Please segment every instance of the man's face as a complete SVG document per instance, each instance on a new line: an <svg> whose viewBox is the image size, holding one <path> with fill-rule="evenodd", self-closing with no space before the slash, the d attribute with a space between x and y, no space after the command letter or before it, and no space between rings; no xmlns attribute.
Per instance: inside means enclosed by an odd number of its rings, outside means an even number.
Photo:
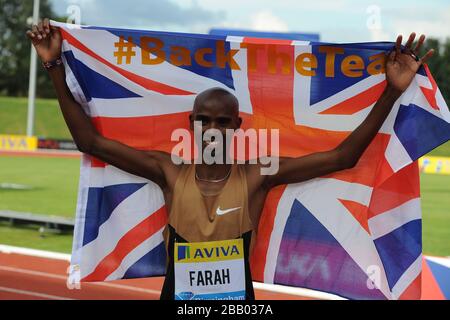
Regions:
<svg viewBox="0 0 450 320"><path fill-rule="evenodd" d="M201 122L202 128L202 150L204 150L207 145L217 146L220 141L214 141L214 137L205 140L203 137L208 129L215 129L220 131L222 136L223 146L222 150L226 151L225 139L226 129L236 130L240 127L242 120L239 116L238 107L230 97L221 97L215 97L196 100L193 111L190 115L190 122L191 130L194 130L194 121L198 121Z"/></svg>

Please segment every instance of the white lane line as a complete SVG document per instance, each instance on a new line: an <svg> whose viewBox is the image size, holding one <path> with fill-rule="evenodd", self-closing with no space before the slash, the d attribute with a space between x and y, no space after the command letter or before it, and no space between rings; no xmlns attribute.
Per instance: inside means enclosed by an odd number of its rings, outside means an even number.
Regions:
<svg viewBox="0 0 450 320"><path fill-rule="evenodd" d="M27 248L17 247L5 245L0 244L0 251L1 253L10 254L17 254L37 257L42 258L46 258L59 260L68 261L70 262L71 255L69 254L60 253L41 250Z"/></svg>
<svg viewBox="0 0 450 320"><path fill-rule="evenodd" d="M31 275L36 276L51 278L67 281L67 276L60 275L49 273L37 271L28 270L19 268L3 266L0 266L0 271L4 271L13 272ZM147 289L117 284L98 282L90 282L86 284L97 286L101 286L126 290L150 294L155 294L160 295L160 291L158 290ZM81 286L84 284L82 282Z"/></svg>
<svg viewBox="0 0 450 320"><path fill-rule="evenodd" d="M332 294L304 288L290 287L280 285L255 282L253 281L254 289L266 291L274 293L278 293L291 295L296 296L300 296L308 298L324 300L348 300L344 298L333 294Z"/></svg>
<svg viewBox="0 0 450 320"><path fill-rule="evenodd" d="M1 266L0 267L0 271L4 271L21 273L30 275L37 276L52 278L58 279L66 281L67 278L68 277L59 275L48 273L23 269L13 267Z"/></svg>
<svg viewBox="0 0 450 320"><path fill-rule="evenodd" d="M48 299L55 300L76 300L70 298L52 295L49 295L32 291L15 289L6 287L1 287L0 285L0 291L13 293L18 294L26 295Z"/></svg>
<svg viewBox="0 0 450 320"><path fill-rule="evenodd" d="M89 284L94 284L99 286L103 286L120 289L130 290L138 292L146 293L151 294L155 294L159 296L161 293L162 292L158 290L146 289L136 287L132 287L123 285L107 283L99 282L97 283L91 283Z"/></svg>

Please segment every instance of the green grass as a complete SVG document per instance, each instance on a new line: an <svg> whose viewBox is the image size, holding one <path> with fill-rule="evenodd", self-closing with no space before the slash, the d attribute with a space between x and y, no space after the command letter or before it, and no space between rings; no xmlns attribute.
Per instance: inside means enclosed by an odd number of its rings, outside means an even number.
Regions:
<svg viewBox="0 0 450 320"><path fill-rule="evenodd" d="M35 126L34 132L36 136L50 138L59 138L63 139L71 138L70 133L66 126L57 101L53 99L36 99L35 116ZM27 98L4 97L0 97L0 134L26 134L27 112Z"/></svg>
<svg viewBox="0 0 450 320"><path fill-rule="evenodd" d="M38 227L32 225L16 227L11 227L8 223L0 222L0 244L16 246L56 252L71 253L73 235L72 233L66 234L58 234L45 232L41 235L38 230Z"/></svg>
<svg viewBox="0 0 450 320"><path fill-rule="evenodd" d="M450 256L450 175L445 175L421 174L421 199L423 219L423 253L434 255Z"/></svg>
<svg viewBox="0 0 450 320"><path fill-rule="evenodd" d="M31 190L0 190L0 210L12 210L39 213L69 217L74 217L75 213L79 171L79 160L74 159L41 158L19 157L10 157L0 156L0 168L8 168L0 171L0 182L5 182L23 184L35 187ZM423 212L423 247L426 254L442 256L450 256L450 176L422 174L421 179L422 208ZM40 237L37 228L10 228L6 225L0 223L0 243L61 252L71 252L71 235L60 235L50 234L43 238Z"/></svg>
<svg viewBox="0 0 450 320"><path fill-rule="evenodd" d="M433 156L439 156L446 157L450 157L450 141L447 141L449 142L443 144L435 149L428 153L428 155Z"/></svg>
<svg viewBox="0 0 450 320"><path fill-rule="evenodd" d="M11 210L69 217L74 217L76 206L76 201L78 186L80 159L75 159L43 158L21 157L0 156L0 183L11 183L20 184L32 187L32 190L22 190L0 189L0 210Z"/></svg>

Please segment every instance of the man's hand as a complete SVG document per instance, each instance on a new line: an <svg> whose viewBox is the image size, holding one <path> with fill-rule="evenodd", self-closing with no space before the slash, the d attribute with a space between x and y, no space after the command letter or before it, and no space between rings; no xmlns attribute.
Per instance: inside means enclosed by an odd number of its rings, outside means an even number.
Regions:
<svg viewBox="0 0 450 320"><path fill-rule="evenodd" d="M49 20L47 18L42 22L37 25L32 25L32 30L28 30L26 33L28 37L32 42L42 62L47 62L55 60L60 57L61 53L62 42L62 38L59 29L55 27L50 26Z"/></svg>
<svg viewBox="0 0 450 320"><path fill-rule="evenodd" d="M398 92L403 93L408 88L420 66L424 63L433 55L434 51L433 49L429 50L421 59L416 56L426 37L422 34L413 50L412 45L415 38L416 34L412 33L409 37L404 49L401 50L402 37L401 35L397 37L395 48L389 55L386 64L386 77L388 86Z"/></svg>

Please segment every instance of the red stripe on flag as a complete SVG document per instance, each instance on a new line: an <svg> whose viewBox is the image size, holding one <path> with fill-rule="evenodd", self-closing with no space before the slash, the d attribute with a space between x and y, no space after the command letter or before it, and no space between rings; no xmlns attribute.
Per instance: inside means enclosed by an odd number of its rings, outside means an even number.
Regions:
<svg viewBox="0 0 450 320"><path fill-rule="evenodd" d="M418 300L421 298L422 280L422 274L421 272L403 292L399 298L399 300Z"/></svg>
<svg viewBox="0 0 450 320"><path fill-rule="evenodd" d="M360 224L366 231L369 235L370 234L370 230L369 229L367 215L368 211L368 207L360 203L354 201L341 199L337 198L353 216Z"/></svg>
<svg viewBox="0 0 450 320"><path fill-rule="evenodd" d="M176 88L141 76L120 68L114 65L91 50L62 28L60 28L63 38L71 44L83 52L87 54L111 68L131 81L135 82L146 89L154 91L162 94L169 95L191 95L195 94L195 93Z"/></svg>
<svg viewBox="0 0 450 320"><path fill-rule="evenodd" d="M374 187L378 187L388 179L395 173L391 166L386 158L386 153L383 158L379 163L378 161L378 167L376 176L375 181L373 185Z"/></svg>
<svg viewBox="0 0 450 320"><path fill-rule="evenodd" d="M372 187L378 178L378 174L384 169L381 167L382 157L384 160L384 153L389 141L390 135L386 134L378 133L364 152L354 168L340 171L324 176L324 178L333 178L353 183L360 183ZM378 167L374 167L374 164L378 164Z"/></svg>
<svg viewBox="0 0 450 320"><path fill-rule="evenodd" d="M274 128L280 128L287 125L295 126L293 103L294 63L294 46L289 44L293 41L279 40L273 40L250 38L245 38L245 44L251 43L255 44L262 42L266 44L258 45L258 49L253 49L255 54L247 53L248 77L249 90L253 112L253 123L256 128L272 128L271 124L275 124ZM246 50L250 52L250 47ZM254 67L253 71L250 66Z"/></svg>
<svg viewBox="0 0 450 320"><path fill-rule="evenodd" d="M381 185L374 188L369 206L369 210L368 217L369 219L377 215L397 207L410 200L420 197L420 191L419 174L417 160L394 174Z"/></svg>
<svg viewBox="0 0 450 320"><path fill-rule="evenodd" d="M145 219L125 234L118 242L114 250L103 259L97 266L93 272L81 280L86 282L99 281L103 281L120 266L123 259L133 250L139 245L163 227L164 227L167 221L167 215L165 205Z"/></svg>
<svg viewBox="0 0 450 320"><path fill-rule="evenodd" d="M422 289L421 300L446 300L445 296L439 286L429 266L428 266L426 258L423 258L422 263Z"/></svg>
<svg viewBox="0 0 450 320"><path fill-rule="evenodd" d="M425 97L432 108L436 110L439 110L436 99L437 85L427 65L425 63L424 67L428 78L433 88L429 89L424 87L420 87Z"/></svg>
<svg viewBox="0 0 450 320"><path fill-rule="evenodd" d="M163 151L170 153L174 146L180 142L176 141L171 141L171 136L174 129L182 128L189 129L189 112L141 117L117 118L101 117L92 118L92 122L101 135L107 138L118 141L136 149L143 150L156 150ZM105 163L97 159L92 158L91 166L96 167L104 167Z"/></svg>
<svg viewBox="0 0 450 320"><path fill-rule="evenodd" d="M252 120L252 126L256 129L280 129L280 154L289 153L293 154L303 150L298 144L299 136L295 123L293 107L294 61L294 47L291 40L281 40L250 38L244 38L244 43L258 45L251 49L247 47L248 84L253 113ZM267 197L261 215L261 222L258 227L257 236L252 253L251 260L252 278L258 281L264 281L264 270L266 262L266 257L279 200L287 186L279 186L271 191ZM269 73L269 56L271 56L273 70ZM252 55L249 50L256 50Z"/></svg>
<svg viewBox="0 0 450 320"><path fill-rule="evenodd" d="M382 81L366 90L332 107L319 113L322 114L349 115L356 113L368 107L376 102L379 98L384 90L386 86L386 81Z"/></svg>

